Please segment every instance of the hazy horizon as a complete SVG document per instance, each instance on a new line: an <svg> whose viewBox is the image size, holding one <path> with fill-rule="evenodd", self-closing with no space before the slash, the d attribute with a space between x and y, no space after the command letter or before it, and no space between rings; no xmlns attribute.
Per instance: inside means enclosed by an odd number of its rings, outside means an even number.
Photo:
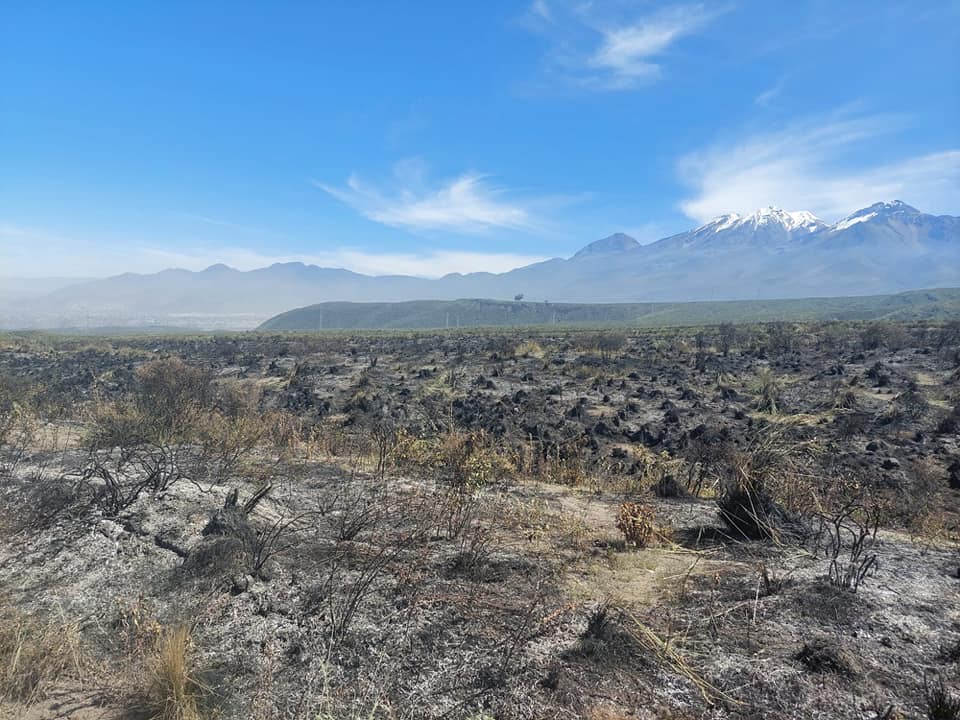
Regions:
<svg viewBox="0 0 960 720"><path fill-rule="evenodd" d="M244 250L224 249L219 259L170 253L157 254L169 258L172 264L145 270L124 270L103 275L69 275L50 276L42 274L0 275L0 281L47 280L65 284L108 278L126 274L147 275L173 270L200 272L221 266L242 272L264 269L277 265L296 264L325 269L344 270L374 277L398 275L427 279L436 279L451 275L464 275L476 272L504 273L551 259L570 259L589 244L606 238L593 238L567 255L547 256L530 256L483 254L466 252L437 253L448 269L427 273L422 272L422 260L413 254L383 257L383 261L390 263L387 269L379 270L375 268L364 270L336 263L345 260L349 263L349 257L362 258L361 254L347 249L339 257L331 253L318 255L297 255L272 257ZM462 270L462 266L469 267L481 257L493 262L494 267ZM625 235L640 245L649 245L668 238L656 238L644 242L618 230L609 236ZM687 231L698 229L705 225L687 228ZM762 212L765 208L758 208L753 214ZM723 215L714 217L714 221L723 219ZM358 265L364 265L361 258Z"/></svg>
<svg viewBox="0 0 960 720"><path fill-rule="evenodd" d="M900 199L930 214L960 214L960 89L949 80L958 63L960 5L850 2L841 7L818 0L796 3L580 3L539 0L455 7L436 3L409 8L357 2L349 7L247 4L224 10L209 4L6 6L0 13L7 34L0 67L0 277L100 277L181 267L195 271L219 263L245 270L291 260L374 275L397 274L437 277L453 272L505 271L547 258L568 257L591 241L622 231L644 244L695 227L720 214L771 206L812 212L830 223L877 201Z"/></svg>

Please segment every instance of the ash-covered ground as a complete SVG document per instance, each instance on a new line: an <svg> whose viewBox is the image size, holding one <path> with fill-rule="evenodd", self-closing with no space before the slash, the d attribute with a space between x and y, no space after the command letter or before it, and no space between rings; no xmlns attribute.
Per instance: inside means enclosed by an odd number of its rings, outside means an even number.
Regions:
<svg viewBox="0 0 960 720"><path fill-rule="evenodd" d="M3 454L0 518L0 715L15 718L844 718L951 718L960 714L960 446L960 327L954 325L772 325L648 331L528 331L104 338L0 337L0 426Z"/></svg>

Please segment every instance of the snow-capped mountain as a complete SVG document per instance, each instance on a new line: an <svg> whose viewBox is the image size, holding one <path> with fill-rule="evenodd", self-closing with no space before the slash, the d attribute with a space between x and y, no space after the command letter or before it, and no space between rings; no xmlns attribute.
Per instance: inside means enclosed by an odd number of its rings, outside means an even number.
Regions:
<svg viewBox="0 0 960 720"><path fill-rule="evenodd" d="M889 202L880 202L863 209L857 211L831 226L830 231L834 233L845 230L857 224L879 218L884 220L892 218L907 218L923 214L915 208L899 200Z"/></svg>
<svg viewBox="0 0 960 720"><path fill-rule="evenodd" d="M929 215L899 201L873 204L830 226L808 212L764 208L748 215L728 214L687 232L643 246L622 232L594 242L568 259L556 258L499 274L485 273L452 274L438 279L398 276L372 276L291 262L242 273L220 265L201 272L170 270L150 275L124 275L73 285L25 302L0 305L0 327L51 327L75 325L92 317L97 324L183 324L185 317L201 318L193 326L211 326L217 318L227 318L238 328L281 311L325 301L389 301L472 298L510 299L521 293L529 300L559 302L621 302L788 298L881 294L914 289L960 287L960 217Z"/></svg>
<svg viewBox="0 0 960 720"><path fill-rule="evenodd" d="M766 207L746 215L734 213L721 216L693 230L669 237L652 245L658 250L697 249L713 252L724 252L732 248L742 247L778 249L796 240L818 232L828 227L826 223L807 211L787 211L773 207Z"/></svg>
<svg viewBox="0 0 960 720"><path fill-rule="evenodd" d="M864 244L892 243L896 246L921 246L928 243L957 242L960 231L960 218L949 216L937 216L926 214L900 200L875 204L851 214L829 228L826 235L833 243L840 242L850 245Z"/></svg>
<svg viewBox="0 0 960 720"><path fill-rule="evenodd" d="M722 216L701 227L712 227L716 231L738 228L748 228L755 231L767 227L779 227L795 233L810 233L826 227L827 224L808 211L785 211L776 207L770 206L758 210L744 217L735 213Z"/></svg>

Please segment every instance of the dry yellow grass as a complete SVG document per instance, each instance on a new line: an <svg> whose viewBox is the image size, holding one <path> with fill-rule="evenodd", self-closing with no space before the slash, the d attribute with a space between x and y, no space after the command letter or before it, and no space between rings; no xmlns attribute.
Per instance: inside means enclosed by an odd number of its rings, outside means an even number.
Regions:
<svg viewBox="0 0 960 720"><path fill-rule="evenodd" d="M639 548L645 548L655 536L655 512L652 506L646 503L627 502L622 503L619 509L616 526L623 534L626 542Z"/></svg>
<svg viewBox="0 0 960 720"><path fill-rule="evenodd" d="M158 640L153 655L148 661L148 675L149 683L146 700L146 708L151 720L200 720L202 716L201 710L204 687L197 678L193 658L193 644L189 628L181 626L166 630Z"/></svg>
<svg viewBox="0 0 960 720"><path fill-rule="evenodd" d="M533 340L525 340L517 345L514 349L514 355L521 357L526 356L541 359L545 357L545 351L539 343Z"/></svg>
<svg viewBox="0 0 960 720"><path fill-rule="evenodd" d="M41 621L18 612L14 612L0 618L0 700L28 702L41 698L50 686L60 680L68 677L81 678L83 663L79 629L76 624L63 621Z"/></svg>

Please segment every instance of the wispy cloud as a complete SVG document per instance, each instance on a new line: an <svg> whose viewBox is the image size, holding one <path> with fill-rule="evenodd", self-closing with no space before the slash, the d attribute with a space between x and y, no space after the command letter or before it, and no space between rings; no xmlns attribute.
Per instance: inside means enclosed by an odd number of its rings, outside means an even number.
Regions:
<svg viewBox="0 0 960 720"><path fill-rule="evenodd" d="M387 189L365 183L355 174L348 178L344 188L316 181L315 184L333 197L355 209L369 219L388 226L419 230L436 230L473 233L495 229L518 230L530 230L538 224L532 212L517 199L509 199L507 190L493 185L488 177L480 174L468 173L432 186L426 184L421 163L408 161L395 168L394 177Z"/></svg>
<svg viewBox="0 0 960 720"><path fill-rule="evenodd" d="M664 57L669 49L681 39L699 32L729 8L716 5L709 7L703 4L673 5L647 12L625 11L618 4L595 2L565 2L561 0L534 0L524 19L526 26L547 36L552 41L546 64L551 72L586 88L611 91L629 89L652 82L661 76Z"/></svg>
<svg viewBox="0 0 960 720"><path fill-rule="evenodd" d="M687 216L702 222L727 212L747 212L767 205L809 210L828 220L835 219L880 200L902 199L928 212L956 212L960 205L960 149L950 149L883 162L871 163L853 157L869 141L903 128L903 118L887 116L851 116L847 113L839 113L832 116L795 123L775 132L758 134L715 145L685 156L679 163L680 176L694 192L679 206Z"/></svg>
<svg viewBox="0 0 960 720"><path fill-rule="evenodd" d="M695 33L705 26L715 16L715 12L706 10L702 5L672 7L624 26L616 26L604 29L602 43L589 59L589 65L604 74L596 78L608 86L615 89L631 87L638 83L658 76L662 68L656 58L681 37Z"/></svg>
<svg viewBox="0 0 960 720"><path fill-rule="evenodd" d="M548 0L533 0L528 10L531 18L547 22L553 22L553 17Z"/></svg>
<svg viewBox="0 0 960 720"><path fill-rule="evenodd" d="M768 107L783 91L786 85L786 77L781 77L776 83L759 94L754 100L754 104L760 107Z"/></svg>

